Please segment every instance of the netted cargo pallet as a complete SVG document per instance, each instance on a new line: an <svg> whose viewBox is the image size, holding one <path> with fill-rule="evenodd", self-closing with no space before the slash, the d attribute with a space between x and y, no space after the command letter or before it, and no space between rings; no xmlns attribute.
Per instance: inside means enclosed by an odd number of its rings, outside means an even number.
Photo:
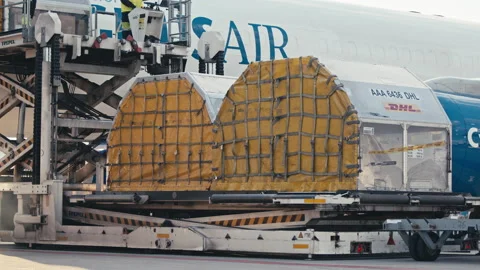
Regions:
<svg viewBox="0 0 480 270"><path fill-rule="evenodd" d="M251 190L269 190L298 192L321 191L335 191L341 189L356 189L356 179L359 169L359 123L356 112L348 96L335 76L314 57L305 57L255 63L251 64L229 90L214 123L214 133L213 172L216 179L212 184L211 190L228 190L232 191Z"/></svg>
<svg viewBox="0 0 480 270"><path fill-rule="evenodd" d="M181 190L206 190L210 187L212 178L212 145L213 139L212 124L222 100L226 92L235 79L228 77L216 77L208 75L192 74L179 74L175 75L151 77L137 80L120 105L108 141L109 189L113 191L148 191Z"/></svg>

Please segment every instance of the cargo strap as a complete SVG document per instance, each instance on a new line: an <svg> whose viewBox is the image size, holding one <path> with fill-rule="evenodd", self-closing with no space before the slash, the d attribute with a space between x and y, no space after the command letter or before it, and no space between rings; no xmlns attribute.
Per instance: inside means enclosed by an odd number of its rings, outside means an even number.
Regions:
<svg viewBox="0 0 480 270"><path fill-rule="evenodd" d="M445 146L448 143L445 141L438 141L426 144L422 144L404 147L392 148L386 150L370 151L369 154L384 154L400 152L404 152L421 149L428 148Z"/></svg>

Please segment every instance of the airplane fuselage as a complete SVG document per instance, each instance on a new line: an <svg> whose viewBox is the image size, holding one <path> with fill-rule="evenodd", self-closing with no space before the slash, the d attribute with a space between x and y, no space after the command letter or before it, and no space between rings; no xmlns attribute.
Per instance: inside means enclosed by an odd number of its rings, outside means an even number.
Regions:
<svg viewBox="0 0 480 270"><path fill-rule="evenodd" d="M445 76L468 77L480 77L480 53L477 48L480 41L480 24L453 20L448 18L350 5L323 0L290 1L282 0L264 0L260 1L248 0L237 1L233 0L192 0L192 13L193 47L204 31L213 30L221 32L226 41L226 75L238 76L249 62L307 55L314 55L322 61L335 60L345 60L406 67L422 80ZM91 0L97 9L120 13L120 0ZM187 71L197 71L196 50L193 49L187 65ZM166 40L167 27L165 25L163 39Z"/></svg>

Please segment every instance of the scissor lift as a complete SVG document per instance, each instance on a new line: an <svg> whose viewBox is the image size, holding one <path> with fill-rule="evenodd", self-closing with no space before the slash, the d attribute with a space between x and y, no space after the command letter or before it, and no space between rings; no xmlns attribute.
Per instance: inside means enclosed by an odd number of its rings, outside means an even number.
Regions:
<svg viewBox="0 0 480 270"><path fill-rule="evenodd" d="M259 194L253 196L270 207L271 211L233 215L173 220L84 207L70 206L66 207L64 195L72 190L83 191L101 191L102 175L98 174L96 186L67 183L60 173L58 160L70 160L74 157L96 159L95 153L91 151L68 153L68 147L59 146L59 128L68 129L77 134L78 130L97 131L109 130L111 122L103 116L93 120L79 115L63 117L59 114L61 107L59 96L68 94L59 90L66 83L73 82L94 98L83 101L91 106L104 102L115 108L119 101L112 93L118 87L136 75L141 67L146 67L152 73L181 71L190 43L189 28L180 24L178 36L170 33L170 44L160 44L143 38L162 30L163 12L156 10L135 9L132 16L142 15L148 23L145 31L139 31L141 22L132 22L135 39L130 38L123 40L106 36L63 32L60 17L55 11L44 10L35 15L35 28L28 19L23 30L5 35L3 41L15 40L0 48L0 57L22 57L24 63L35 63L32 68L21 69L21 74L28 75L35 73L35 91L28 90L26 83L14 82L12 78L0 77L2 89L12 91L1 103L4 108L12 108L22 102L35 109L35 124L34 137L19 143L13 142L4 136L0 137L1 149L8 154L0 162L0 171L17 164L33 172L33 180L28 182L0 182L0 194L10 193L16 196L17 208L11 228L1 228L0 241L33 244L45 244L136 248L162 250L242 252L250 253L298 255L302 256L352 254L395 254L407 252L408 248L399 236L387 231L353 232L318 231L305 228L307 222L319 217L323 212L338 209L358 209L368 211L369 205L363 205L360 199L339 194L279 194L275 195ZM76 198L69 193L68 202L96 200L100 202L114 197L119 203L131 203L140 204L148 199L147 195L129 194L118 195L99 192L95 194L86 192ZM180 7L180 13L172 23L183 22L190 17L190 1L168 1L170 8ZM103 85L94 86L76 73L105 74L113 77ZM208 198L210 204L232 202L229 196L213 195ZM374 209L399 209L399 206L370 206ZM0 216L2 220L11 216L1 211L5 206L0 206ZM64 220L74 221L85 225L65 225ZM77 11L90 13L90 5L84 5L85 9ZM302 208L295 211L291 206ZM32 157L28 156L27 152L33 152Z"/></svg>

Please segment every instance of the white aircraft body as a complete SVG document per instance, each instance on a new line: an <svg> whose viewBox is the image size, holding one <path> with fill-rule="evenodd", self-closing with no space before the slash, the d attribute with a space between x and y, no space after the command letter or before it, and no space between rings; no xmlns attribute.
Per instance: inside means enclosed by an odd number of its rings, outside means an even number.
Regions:
<svg viewBox="0 0 480 270"><path fill-rule="evenodd" d="M324 0L305 0L299 1L280 0L192 0L192 11L193 47L195 47L199 37L205 31L212 30L221 32L226 41L226 58L225 75L238 76L249 62L312 55L325 62L329 60L342 60L399 66L407 68L423 80L439 77L480 77L480 24L446 18L441 16L425 15L412 12L402 12L347 4ZM120 0L90 0L95 7L108 11L120 13ZM186 71L197 71L198 63L195 58L195 52L192 48L192 54L187 62ZM144 2L158 2L161 0L148 0Z"/></svg>

